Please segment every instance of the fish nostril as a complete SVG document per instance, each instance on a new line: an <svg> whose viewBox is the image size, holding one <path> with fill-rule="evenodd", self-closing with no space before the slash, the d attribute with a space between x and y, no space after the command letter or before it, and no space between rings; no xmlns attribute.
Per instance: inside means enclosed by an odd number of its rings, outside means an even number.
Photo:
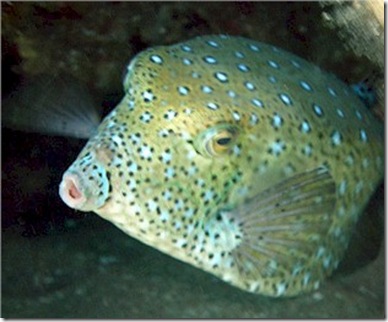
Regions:
<svg viewBox="0 0 388 322"><path fill-rule="evenodd" d="M96 159L104 164L107 164L111 162L114 157L114 155L108 144L104 143L104 144L97 145L95 149L95 153Z"/></svg>

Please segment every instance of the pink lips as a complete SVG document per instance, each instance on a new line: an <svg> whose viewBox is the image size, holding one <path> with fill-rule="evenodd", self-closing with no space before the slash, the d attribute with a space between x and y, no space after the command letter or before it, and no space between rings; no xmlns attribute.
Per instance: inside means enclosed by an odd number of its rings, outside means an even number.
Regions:
<svg viewBox="0 0 388 322"><path fill-rule="evenodd" d="M82 191L80 182L78 174L72 173L66 173L63 177L62 181L60 185L59 192L60 196L65 203L70 207L76 209L80 209L86 201L86 197Z"/></svg>

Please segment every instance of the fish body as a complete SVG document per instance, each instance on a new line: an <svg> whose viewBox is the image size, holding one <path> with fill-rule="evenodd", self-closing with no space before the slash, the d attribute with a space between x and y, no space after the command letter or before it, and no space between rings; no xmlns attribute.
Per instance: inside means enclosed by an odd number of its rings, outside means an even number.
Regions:
<svg viewBox="0 0 388 322"><path fill-rule="evenodd" d="M151 48L137 55L129 64L124 81L125 94L121 102L101 123L97 131L64 175L60 187L60 196L69 206L82 211L92 211L111 222L129 235L161 251L213 274L225 281L246 291L272 296L292 296L318 288L321 281L337 267L347 247L354 225L383 176L383 127L368 111L356 95L341 81L299 57L273 46L244 38L220 35L199 37L176 45Z"/></svg>

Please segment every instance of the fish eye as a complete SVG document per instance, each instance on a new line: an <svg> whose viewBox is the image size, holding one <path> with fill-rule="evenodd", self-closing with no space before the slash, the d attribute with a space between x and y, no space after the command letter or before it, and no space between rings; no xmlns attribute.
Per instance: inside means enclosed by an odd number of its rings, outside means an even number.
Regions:
<svg viewBox="0 0 388 322"><path fill-rule="evenodd" d="M210 128L209 128L202 132L195 138L194 142L194 146L198 153L206 157L215 157L227 155L231 150L238 136L239 131L237 127L229 124L219 124L215 126Z"/></svg>

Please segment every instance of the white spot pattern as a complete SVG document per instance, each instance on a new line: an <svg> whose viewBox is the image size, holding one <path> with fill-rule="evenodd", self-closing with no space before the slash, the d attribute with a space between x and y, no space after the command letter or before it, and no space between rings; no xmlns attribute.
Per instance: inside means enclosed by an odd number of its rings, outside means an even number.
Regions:
<svg viewBox="0 0 388 322"><path fill-rule="evenodd" d="M312 88L308 83L304 81L300 81L300 86L305 90L309 92L312 92Z"/></svg>
<svg viewBox="0 0 388 322"><path fill-rule="evenodd" d="M157 55L151 55L150 58L151 61L156 64L160 64L159 65L163 63L163 60L161 56Z"/></svg>
<svg viewBox="0 0 388 322"><path fill-rule="evenodd" d="M323 111L321 107L315 104L313 104L313 109L316 115L320 117L323 116Z"/></svg>
<svg viewBox="0 0 388 322"><path fill-rule="evenodd" d="M252 102L254 106L262 108L264 107L264 105L262 101L258 99L255 98L250 101Z"/></svg>
<svg viewBox="0 0 388 322"><path fill-rule="evenodd" d="M360 132L360 138L362 142L367 142L368 140L368 138L365 130L361 129Z"/></svg>
<svg viewBox="0 0 388 322"><path fill-rule="evenodd" d="M268 63L270 67L277 69L279 69L279 64L274 61L270 60L268 60Z"/></svg>
<svg viewBox="0 0 388 322"><path fill-rule="evenodd" d="M207 56L203 57L203 59L206 63L211 64L217 64L217 60L212 56Z"/></svg>
<svg viewBox="0 0 388 322"><path fill-rule="evenodd" d="M277 156L278 156L284 151L286 146L284 142L279 139L278 139L270 145L270 147L269 152L274 155Z"/></svg>
<svg viewBox="0 0 388 322"><path fill-rule="evenodd" d="M345 116L343 110L339 108L337 108L337 111L336 109L338 115L342 118L346 117Z"/></svg>
<svg viewBox="0 0 388 322"><path fill-rule="evenodd" d="M250 69L247 65L243 64L238 64L237 67L240 71L245 72L249 72L250 70Z"/></svg>
<svg viewBox="0 0 388 322"><path fill-rule="evenodd" d="M252 91L256 89L256 87L250 82L245 82L244 84L246 88L250 91Z"/></svg>
<svg viewBox="0 0 388 322"><path fill-rule="evenodd" d="M184 65L192 65L193 64L192 60L191 60L187 58L183 58L183 60L182 61Z"/></svg>
<svg viewBox="0 0 388 322"><path fill-rule="evenodd" d="M282 118L279 114L275 113L272 119L272 123L273 127L277 129L281 127L283 123L283 119Z"/></svg>
<svg viewBox="0 0 388 322"><path fill-rule="evenodd" d="M244 58L245 56L242 52L236 51L235 52L235 56L238 58Z"/></svg>
<svg viewBox="0 0 388 322"><path fill-rule="evenodd" d="M147 90L142 93L142 96L145 102L148 102L146 103L153 101L155 97L151 90Z"/></svg>
<svg viewBox="0 0 388 322"><path fill-rule="evenodd" d="M288 106L292 105L292 101L290 97L286 94L283 93L279 95L280 98L283 103Z"/></svg>
<svg viewBox="0 0 388 322"><path fill-rule="evenodd" d="M300 128L300 129L302 133L307 133L311 132L311 127L308 121L304 120L301 125Z"/></svg>
<svg viewBox="0 0 388 322"><path fill-rule="evenodd" d="M342 137L340 133L341 132L335 131L334 131L331 136L331 139L334 146L337 146L341 144L342 142Z"/></svg>
<svg viewBox="0 0 388 322"><path fill-rule="evenodd" d="M219 108L218 105L212 102L209 102L207 105L208 108L212 110L217 110Z"/></svg>
<svg viewBox="0 0 388 322"><path fill-rule="evenodd" d="M217 48L219 47L219 44L217 42L210 40L211 41L207 41L207 44L212 47Z"/></svg>
<svg viewBox="0 0 388 322"><path fill-rule="evenodd" d="M179 86L178 89L179 94L185 96L189 94L189 89L187 87L183 86Z"/></svg>
<svg viewBox="0 0 388 322"><path fill-rule="evenodd" d="M215 75L216 79L220 81L221 83L225 83L228 82L228 77L226 73L220 72L216 72Z"/></svg>
<svg viewBox="0 0 388 322"><path fill-rule="evenodd" d="M208 94L212 93L213 91L213 90L210 86L204 85L200 87L202 88L201 89L203 93Z"/></svg>
<svg viewBox="0 0 388 322"><path fill-rule="evenodd" d="M235 92L231 90L228 90L227 92L228 96L232 98L236 98L237 96Z"/></svg>

